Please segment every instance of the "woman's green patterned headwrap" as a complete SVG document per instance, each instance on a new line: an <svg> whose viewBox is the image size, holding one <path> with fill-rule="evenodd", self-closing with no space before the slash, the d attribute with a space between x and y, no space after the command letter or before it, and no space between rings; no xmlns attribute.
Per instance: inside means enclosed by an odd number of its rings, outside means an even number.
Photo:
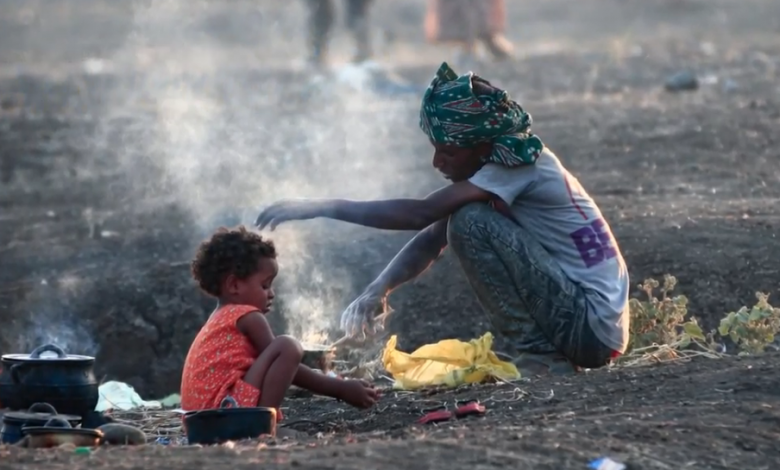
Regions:
<svg viewBox="0 0 780 470"><path fill-rule="evenodd" d="M529 131L533 118L518 104L510 99L506 91L490 86L491 93L476 95L471 81L475 79L489 85L489 83L470 72L459 77L445 61L440 67L423 97L420 114L420 127L434 143L450 144L467 147L482 142L493 142L493 151L486 161L512 167L535 163L544 147L542 141Z"/></svg>

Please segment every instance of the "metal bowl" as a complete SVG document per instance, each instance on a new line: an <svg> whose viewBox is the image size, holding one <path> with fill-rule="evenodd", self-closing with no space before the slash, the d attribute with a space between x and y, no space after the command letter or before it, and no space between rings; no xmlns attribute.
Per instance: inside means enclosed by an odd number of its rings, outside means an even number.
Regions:
<svg viewBox="0 0 780 470"><path fill-rule="evenodd" d="M302 363L310 368L319 370L323 372L329 372L333 367L333 361L335 357L335 349L331 346L311 344L302 343L304 351Z"/></svg>

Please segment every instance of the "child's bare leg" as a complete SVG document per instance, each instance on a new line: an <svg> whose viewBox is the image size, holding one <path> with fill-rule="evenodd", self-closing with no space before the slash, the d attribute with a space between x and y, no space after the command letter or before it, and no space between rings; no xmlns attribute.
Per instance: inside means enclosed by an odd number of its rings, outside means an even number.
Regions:
<svg viewBox="0 0 780 470"><path fill-rule="evenodd" d="M303 349L299 342L290 336L278 336L271 343L259 356L244 376L244 381L262 391L258 406L279 408L288 389L291 385L303 356Z"/></svg>

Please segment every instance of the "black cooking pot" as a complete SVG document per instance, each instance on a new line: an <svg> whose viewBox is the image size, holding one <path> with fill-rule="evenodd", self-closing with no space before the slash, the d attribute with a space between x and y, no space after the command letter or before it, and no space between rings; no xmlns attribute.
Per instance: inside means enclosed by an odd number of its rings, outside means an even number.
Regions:
<svg viewBox="0 0 780 470"><path fill-rule="evenodd" d="M29 354L5 354L0 359L3 368L0 374L0 402L6 408L17 410L27 410L32 404L40 402L48 403L64 414L82 416L94 410L99 397L98 386L93 369L95 357L67 354L56 345L47 344L37 348ZM41 356L47 352L56 353L55 357Z"/></svg>
<svg viewBox="0 0 780 470"><path fill-rule="evenodd" d="M237 403L233 398L228 396L222 401L220 408L189 412L185 414L184 423L189 444L211 445L225 442L256 438L262 435L276 435L276 409L263 407L238 407Z"/></svg>
<svg viewBox="0 0 780 470"><path fill-rule="evenodd" d="M0 442L7 444L12 444L21 440L24 434L23 427L32 426L44 426L50 419L55 418L67 421L72 427L76 427L81 421L81 417L68 415L59 415L54 407L47 403L35 403L25 412L8 412L3 415L2 420L2 427L0 430Z"/></svg>

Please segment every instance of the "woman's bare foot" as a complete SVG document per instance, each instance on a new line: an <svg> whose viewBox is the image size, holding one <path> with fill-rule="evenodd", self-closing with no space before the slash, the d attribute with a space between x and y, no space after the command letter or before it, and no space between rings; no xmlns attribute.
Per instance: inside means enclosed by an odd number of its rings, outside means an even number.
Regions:
<svg viewBox="0 0 780 470"><path fill-rule="evenodd" d="M524 353L512 360L522 377L552 375L565 375L574 374L579 371L578 367L571 363L568 359L561 355L556 353L544 354Z"/></svg>

